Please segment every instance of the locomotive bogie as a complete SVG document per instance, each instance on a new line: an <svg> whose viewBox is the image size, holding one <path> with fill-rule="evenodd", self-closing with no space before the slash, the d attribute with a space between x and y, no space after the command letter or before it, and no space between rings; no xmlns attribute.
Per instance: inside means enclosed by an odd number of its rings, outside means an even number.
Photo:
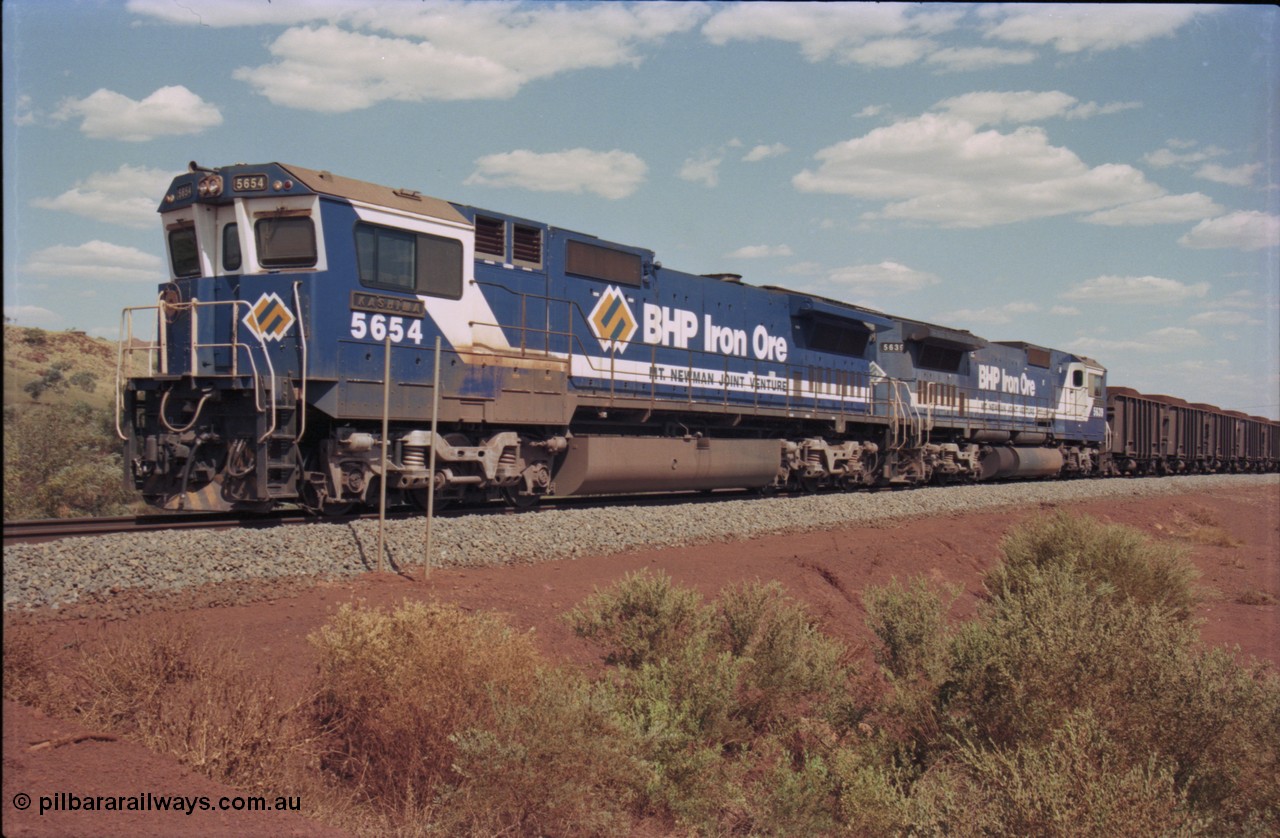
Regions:
<svg viewBox="0 0 1280 838"><path fill-rule="evenodd" d="M171 276L153 305L127 309L121 355L119 412L131 482L152 504L179 508L261 508L293 502L324 513L375 503L384 491L391 502L501 498L521 505L549 495L741 488L815 490L982 480L1276 468L1277 423L1107 386L1105 368L1089 358L1024 342L993 342L961 330L898 317L783 288L749 285L736 275L694 275L664 267L651 251L520 218L291 166L272 164L193 170L175 179L161 206ZM156 324L153 341L134 340L134 320Z"/></svg>

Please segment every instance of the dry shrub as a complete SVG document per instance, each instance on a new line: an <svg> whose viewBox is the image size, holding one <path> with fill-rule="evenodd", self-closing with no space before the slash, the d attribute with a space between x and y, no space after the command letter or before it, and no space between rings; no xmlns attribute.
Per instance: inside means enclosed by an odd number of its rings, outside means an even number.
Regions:
<svg viewBox="0 0 1280 838"><path fill-rule="evenodd" d="M768 736L755 743L752 775L745 784L744 816L740 831L753 835L790 836L830 835L837 826L836 790L834 777L822 755L816 753L792 754L787 746Z"/></svg>
<svg viewBox="0 0 1280 838"><path fill-rule="evenodd" d="M949 675L947 667L951 632L947 622L947 612L958 594L958 589L940 590L921 577L904 586L895 579L885 586L868 588L863 595L867 624L881 643L874 655L888 683L888 689L873 719L891 740L890 751L899 751L896 760L917 766L928 765L933 752L946 747L947 724L940 692ZM867 783L881 778L865 775L851 787L880 794L878 787Z"/></svg>
<svg viewBox="0 0 1280 838"><path fill-rule="evenodd" d="M641 770L632 740L618 724L611 694L570 671L547 670L540 674L534 694L525 701L515 701L508 693L494 702L494 715L488 726L471 728L455 735L457 784L441 796L437 827L449 835L615 835L625 833L630 823L629 811L637 796Z"/></svg>
<svg viewBox="0 0 1280 838"><path fill-rule="evenodd" d="M1019 588L992 601L978 620L963 625L954 639L946 705L953 720L963 725L975 739L1007 748L1056 730L1076 708L1095 707L1113 720L1136 708L1135 701L1158 693L1175 678L1173 668L1195 641L1195 629L1156 607L1143 606L1132 600L1096 595L1092 585L1062 566L1025 573Z"/></svg>
<svg viewBox="0 0 1280 838"><path fill-rule="evenodd" d="M214 779L242 787L281 788L281 779L293 766L295 759L307 760L311 735L304 720L298 715L299 703L285 704L272 681L255 676L240 665L232 653L211 656L198 678L175 686L147 733L148 744L177 756L184 763Z"/></svg>
<svg viewBox="0 0 1280 838"><path fill-rule="evenodd" d="M50 689L49 677L45 667L45 660L40 651L40 636L36 629L27 624L6 620L3 635L3 697L8 700L45 709L50 698Z"/></svg>
<svg viewBox="0 0 1280 838"><path fill-rule="evenodd" d="M176 686L197 679L208 664L203 656L193 626L168 619L157 625L154 630L142 635L132 634L106 640L83 657L77 669L77 681L80 710L87 721L115 730L141 732L162 714L165 703Z"/></svg>
<svg viewBox="0 0 1280 838"><path fill-rule="evenodd" d="M285 705L271 680L250 672L230 645L199 642L191 625L169 620L147 635L127 635L84 654L76 668L76 709L86 723L132 736L152 749L170 754L209 777L241 786L277 783L291 757L300 755L308 737L295 706Z"/></svg>
<svg viewBox="0 0 1280 838"><path fill-rule="evenodd" d="M1216 513L1204 507L1198 507L1187 512L1175 511L1171 522L1167 527L1160 524L1154 525L1157 531L1166 532L1173 537L1186 541L1207 546L1232 548L1240 546L1243 542L1231 535L1222 524Z"/></svg>
<svg viewBox="0 0 1280 838"><path fill-rule="evenodd" d="M921 675L936 676L945 659L947 635L946 617L951 604L959 593L952 589L946 601L926 579L917 578L904 587L894 578L886 586L869 588L862 599L867 612L867 623L882 645L875 652L877 662L884 667L892 678L901 680Z"/></svg>
<svg viewBox="0 0 1280 838"><path fill-rule="evenodd" d="M1029 835L1063 838L1155 835L1173 836L1198 834L1202 825L1187 807L1171 773L1153 757L1144 762L1129 761L1110 739L1092 714L1086 711L1072 716L1042 744L1026 744L1010 749L988 748L967 744L957 749L954 760L939 768L929 782L922 784L912 810L915 822L959 836Z"/></svg>
<svg viewBox="0 0 1280 838"><path fill-rule="evenodd" d="M319 654L318 691L311 711L324 730L327 750L323 765L363 798L394 810L409 810L429 804L444 784L457 782L455 734L493 724L496 701L528 702L536 693L539 658L528 634L515 633L493 614L470 615L453 606L407 602L393 612L344 605L328 625L310 637Z"/></svg>
<svg viewBox="0 0 1280 838"><path fill-rule="evenodd" d="M839 749L833 757L833 768L837 797L836 815L846 834L857 836L882 836L907 834L916 820L911 813L912 799L903 789L910 787L885 760L876 759L871 752L863 753L863 749L854 747Z"/></svg>
<svg viewBox="0 0 1280 838"><path fill-rule="evenodd" d="M1073 517L1060 512L1054 516L1029 522L1011 532L1000 545L1004 560L988 573L985 584L994 597L1035 582L1027 576L1053 567L1063 567L1094 586L1106 586L1122 598L1128 597L1143 605L1159 606L1182 619L1189 619L1196 602L1193 585L1198 572L1180 551L1163 544L1151 542L1134 529L1118 525L1107 525L1086 516Z"/></svg>

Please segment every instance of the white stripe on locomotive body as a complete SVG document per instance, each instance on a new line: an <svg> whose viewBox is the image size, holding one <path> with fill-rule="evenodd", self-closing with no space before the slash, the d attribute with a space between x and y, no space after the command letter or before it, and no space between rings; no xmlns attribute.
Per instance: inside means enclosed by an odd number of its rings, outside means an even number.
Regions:
<svg viewBox="0 0 1280 838"><path fill-rule="evenodd" d="M718 369L587 355L552 353L557 357L570 359L570 374L575 377L596 380L606 386L610 380L644 384L673 389L689 388L720 393L730 392L792 398L810 401L816 398L821 402L864 404L870 402L870 388L850 386L848 394L836 394L832 386L802 378L798 383L773 369L762 372Z"/></svg>
<svg viewBox="0 0 1280 838"><path fill-rule="evenodd" d="M459 240L463 246L462 293L458 300L422 295L417 295L423 302L430 317L452 349L487 349L497 352L509 352L513 349L504 332L498 325L498 318L474 278L474 231L471 225L456 224L442 219L407 214L384 207L369 205L352 201L351 206L359 219L368 223Z"/></svg>

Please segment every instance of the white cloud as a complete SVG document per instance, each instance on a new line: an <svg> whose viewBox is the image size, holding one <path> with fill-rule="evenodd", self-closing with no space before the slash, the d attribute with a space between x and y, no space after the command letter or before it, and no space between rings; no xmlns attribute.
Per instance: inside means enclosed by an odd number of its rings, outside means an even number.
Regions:
<svg viewBox="0 0 1280 838"><path fill-rule="evenodd" d="M512 97L528 82L575 70L639 65L642 47L693 27L707 14L700 4L669 3L607 4L433 3L409 2L369 4L351 2L322 5L310 19L323 20L323 24L287 29L270 46L273 63L236 69L232 74L277 104L309 110L341 112L370 107L382 101L497 99Z"/></svg>
<svg viewBox="0 0 1280 838"><path fill-rule="evenodd" d="M884 38L848 49L845 56L848 60L863 66L877 68L893 68L902 67L918 61L934 49L935 43L926 39L900 38Z"/></svg>
<svg viewBox="0 0 1280 838"><path fill-rule="evenodd" d="M964 14L963 10L907 4L833 3L748 3L729 5L716 12L703 27L703 34L713 44L721 45L734 41L779 40L797 45L806 59L812 62L834 59L843 63L859 63L871 66L899 66L904 62L916 60L928 49L919 39L952 30Z"/></svg>
<svg viewBox="0 0 1280 838"><path fill-rule="evenodd" d="M1095 102L1082 103L1069 110L1064 116L1068 119L1075 120L1092 118L1096 116L1113 114L1142 107L1142 102L1114 102L1101 105Z"/></svg>
<svg viewBox="0 0 1280 838"><path fill-rule="evenodd" d="M899 263L885 260L879 263L843 267L828 271L818 284L850 293L893 295L918 291L938 284L942 281L934 274L913 269Z"/></svg>
<svg viewBox="0 0 1280 838"><path fill-rule="evenodd" d="M14 125L20 127L31 125L36 123L37 119L32 107L32 99L29 95L23 94L17 97L15 104Z"/></svg>
<svg viewBox="0 0 1280 838"><path fill-rule="evenodd" d="M1094 103L1080 103L1075 97L1060 91L1020 91L1014 92L978 91L940 101L934 107L976 125L1033 122L1053 117L1072 119L1084 119L1139 107L1140 103L1113 103L1105 105Z"/></svg>
<svg viewBox="0 0 1280 838"><path fill-rule="evenodd" d="M358 6L350 0L307 0L303 2L284 2L264 3L259 0L219 0L215 3L189 4L167 0L128 0L127 7L131 13L156 17L166 23L220 28L263 25L293 25L312 21L340 19L352 13Z"/></svg>
<svg viewBox="0 0 1280 838"><path fill-rule="evenodd" d="M1050 314L1058 316L1076 316L1081 314L1081 309L1071 306L1054 305L1050 310Z"/></svg>
<svg viewBox="0 0 1280 838"><path fill-rule="evenodd" d="M750 259L772 257L785 257L793 255L792 249L787 245L753 245L745 246L726 254L726 258L739 258Z"/></svg>
<svg viewBox="0 0 1280 838"><path fill-rule="evenodd" d="M1062 115L1079 100L1061 91L1038 92L1034 91L1004 92L981 91L961 95L940 101L933 106L976 125L997 124L1005 122L1024 123Z"/></svg>
<svg viewBox="0 0 1280 838"><path fill-rule="evenodd" d="M1193 298L1202 298L1208 293L1210 286L1207 282L1187 285L1172 279L1152 276L1112 276L1104 275L1090 279L1063 293L1061 297L1068 300L1124 304L1167 305L1179 304Z"/></svg>
<svg viewBox="0 0 1280 838"><path fill-rule="evenodd" d="M206 102L187 88L179 85L162 87L139 102L113 91L101 88L83 99L68 99L62 102L52 117L56 122L81 117L81 132L94 139L111 139L135 142L148 141L157 137L196 134L221 124L223 119L218 107Z"/></svg>
<svg viewBox="0 0 1280 838"><path fill-rule="evenodd" d="M861 118L866 118L878 116L878 115L885 110L883 105L868 105L858 112L855 116Z"/></svg>
<svg viewBox="0 0 1280 838"><path fill-rule="evenodd" d="M646 177L647 166L637 155L619 150L601 152L577 148L560 152L538 153L524 149L484 156L476 160L477 169L463 183L500 187L513 187L539 191L580 193L589 192L610 199L624 198L634 193Z"/></svg>
<svg viewBox="0 0 1280 838"><path fill-rule="evenodd" d="M158 282L166 275L163 261L158 256L133 248L94 240L78 246L57 245L34 252L20 268L26 272L53 277L115 281L145 281Z"/></svg>
<svg viewBox="0 0 1280 838"><path fill-rule="evenodd" d="M1257 211L1238 211L1222 217L1202 221L1177 241L1185 247L1196 249L1228 248L1248 251L1280 247L1280 216L1272 215Z"/></svg>
<svg viewBox="0 0 1280 838"><path fill-rule="evenodd" d="M681 179L711 187L717 186L719 181L719 168L725 159L721 154L714 156L703 156L687 159L683 164L678 174Z"/></svg>
<svg viewBox="0 0 1280 838"><path fill-rule="evenodd" d="M932 222L945 226L976 228L1030 219L1089 212L1158 197L1164 190L1146 181L1141 172L1124 164L1105 164L1090 168L1068 149L1051 145L1043 129L1024 125L1007 134L995 130L979 131L972 122L952 116L929 113L872 130L869 134L824 148L815 155L820 162L816 170L804 170L792 179L798 190L889 200L880 213L869 213L866 218L893 218Z"/></svg>
<svg viewBox="0 0 1280 838"><path fill-rule="evenodd" d="M1166 147L1147 154L1143 156L1143 161L1149 165L1159 168L1193 165L1218 156L1225 154L1225 150L1215 146L1208 146L1201 150L1195 151L1188 150L1198 145L1193 141L1169 140Z"/></svg>
<svg viewBox="0 0 1280 838"><path fill-rule="evenodd" d="M1184 327L1168 327L1121 339L1110 339L1093 336L1083 336L1069 343L1067 348L1073 351L1095 355L1101 355L1109 352L1166 353L1189 348L1203 347L1209 343L1197 330Z"/></svg>
<svg viewBox="0 0 1280 838"><path fill-rule="evenodd" d="M1093 213L1084 218L1084 222L1113 226L1145 226L1170 223L1183 223L1212 216L1222 211L1222 207L1201 192L1178 195L1168 195L1144 201L1140 201Z"/></svg>
<svg viewBox="0 0 1280 838"><path fill-rule="evenodd" d="M756 162L770 158L780 156L786 154L790 149L782 143L775 143L771 145L756 145L743 156L742 160L745 162Z"/></svg>
<svg viewBox="0 0 1280 838"><path fill-rule="evenodd" d="M1262 325L1263 321L1237 310L1206 310L1189 317L1188 322L1196 325L1223 326Z"/></svg>
<svg viewBox="0 0 1280 838"><path fill-rule="evenodd" d="M1195 176L1209 181L1236 186L1250 186L1262 168L1262 163L1247 164L1229 168L1209 162L1196 171Z"/></svg>
<svg viewBox="0 0 1280 838"><path fill-rule="evenodd" d="M125 165L113 172L98 172L79 182L71 189L53 198L36 198L31 203L38 208L67 212L99 221L140 229L149 229L157 223L157 198L171 181L173 173L165 170Z"/></svg>
<svg viewBox="0 0 1280 838"><path fill-rule="evenodd" d="M5 305L3 309L5 317L20 325L28 324L37 326L56 325L62 321L62 316L44 307L29 305Z"/></svg>
<svg viewBox="0 0 1280 838"><path fill-rule="evenodd" d="M985 33L988 38L1040 46L1051 45L1060 53L1097 52L1137 45L1156 38L1168 37L1197 15L1209 13L1208 7L1181 5L1111 4L1000 4L986 7L982 13L996 21Z"/></svg>
<svg viewBox="0 0 1280 838"><path fill-rule="evenodd" d="M1273 294L1268 300L1260 300L1258 296L1252 289L1241 289L1230 293L1213 303L1215 308L1239 309L1260 310L1269 308L1275 311L1280 311L1280 300Z"/></svg>
<svg viewBox="0 0 1280 838"><path fill-rule="evenodd" d="M961 309L938 315L936 319L942 322L958 324L962 329L972 324L991 325L1001 325L1016 321L1018 316L1038 312L1040 307L1032 302L1016 301L1002 305L973 309Z"/></svg>
<svg viewBox="0 0 1280 838"><path fill-rule="evenodd" d="M954 46L933 51L926 60L927 64L937 66L941 72L955 72L974 71L999 67L1030 64L1037 58L1036 52L1028 50L1012 50L990 47L958 48Z"/></svg>

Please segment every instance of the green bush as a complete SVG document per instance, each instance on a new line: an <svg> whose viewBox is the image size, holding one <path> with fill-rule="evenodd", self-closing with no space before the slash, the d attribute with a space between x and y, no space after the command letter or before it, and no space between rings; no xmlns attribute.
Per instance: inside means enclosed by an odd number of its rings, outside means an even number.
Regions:
<svg viewBox="0 0 1280 838"><path fill-rule="evenodd" d="M605 659L618 665L611 674L618 724L633 738L642 769L639 804L642 812L673 819L686 827L706 833L813 834L827 831L834 822L835 784L824 757L841 735L839 725L856 715L848 709L850 670L843 645L822 635L804 607L787 597L779 585L753 583L727 588L713 605L703 605L695 591L676 587L665 574L632 573L604 592L597 592L568 616L578 633L602 643Z"/></svg>
<svg viewBox="0 0 1280 838"><path fill-rule="evenodd" d="M1204 828L1215 834L1268 834L1280 826L1280 681L1269 667L1244 667L1224 651L1202 649L1195 626L1185 617L1190 607L1188 575L1161 560L1157 549L1132 532L1059 518L1049 524L1034 523L1006 538L1006 560L990 573L992 595L975 618L949 631L940 621L944 601L919 583L867 591L869 622L880 638L891 688L876 715L880 739L840 764L842 814L854 819L858 800L893 799L897 789L907 800L886 810L909 821L911 830L972 834L1114 834L1132 824L1136 834L1183 834ZM1066 535L1060 544L1046 537L1053 532Z"/></svg>
<svg viewBox="0 0 1280 838"><path fill-rule="evenodd" d="M447 834L498 835L614 835L626 832L641 773L632 739L618 725L611 694L571 671L547 670L541 673L529 700L517 701L509 694L495 696L493 717L486 726L469 728L450 738L457 751L453 768L459 779L441 795L437 827Z"/></svg>
<svg viewBox="0 0 1280 838"><path fill-rule="evenodd" d="M4 514L6 518L48 518L122 514L138 497L125 487L119 440L114 433L114 423L108 412L77 403L69 407L33 406L21 411L6 406L4 417Z"/></svg>
<svg viewBox="0 0 1280 838"><path fill-rule="evenodd" d="M823 635L805 607L786 596L780 584L745 583L727 588L718 595L717 621L721 646L734 658L741 661L737 698L738 710L754 731L782 733L792 729L805 715L828 713L838 713L850 703L847 688L851 673L845 646Z"/></svg>
<svg viewBox="0 0 1280 838"><path fill-rule="evenodd" d="M605 662L631 668L669 656L689 638L702 636L708 629L709 615L696 591L675 586L666 574L642 571L630 574L606 591L598 591L566 616L577 634L601 645L605 651Z"/></svg>
<svg viewBox="0 0 1280 838"><path fill-rule="evenodd" d="M1096 592L1090 583L1063 566L1025 573L1021 586L992 600L978 619L963 626L954 638L947 709L972 737L1006 748L1051 733L1076 709L1095 706L1105 718L1118 719L1164 688L1175 676L1171 670L1195 641L1195 630L1183 621L1172 619L1162 609Z"/></svg>

